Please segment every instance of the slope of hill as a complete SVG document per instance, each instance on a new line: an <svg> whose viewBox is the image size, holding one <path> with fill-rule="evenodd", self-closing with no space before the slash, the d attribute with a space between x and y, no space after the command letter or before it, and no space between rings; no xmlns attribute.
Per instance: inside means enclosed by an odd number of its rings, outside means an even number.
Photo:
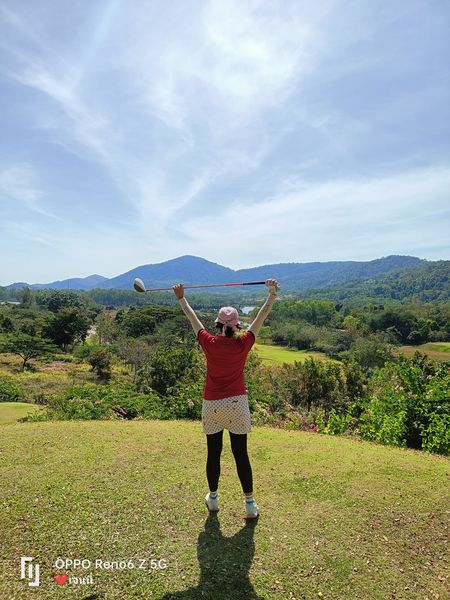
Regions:
<svg viewBox="0 0 450 600"><path fill-rule="evenodd" d="M11 289L16 289L29 286L33 289L62 289L85 290L93 289L100 286L104 282L109 280L107 278L96 274L83 278L73 278L64 280L60 280L45 284L34 284L30 285L23 282L14 283L7 287Z"/></svg>
<svg viewBox="0 0 450 600"><path fill-rule="evenodd" d="M356 298L368 300L373 299L381 301L387 299L429 302L431 301L446 302L450 301L450 261L436 261L434 262L424 262L415 268L398 270L388 273L381 273L374 277L364 280L353 280L336 286L306 290L301 294L301 298L313 298L328 299L336 301L350 300Z"/></svg>
<svg viewBox="0 0 450 600"><path fill-rule="evenodd" d="M50 287L54 289L70 289L87 290L92 289L99 286L104 282L109 280L107 278L100 275L93 275L83 278L76 278L60 281L56 281L49 285L43 284L37 284L33 287L36 289L41 289Z"/></svg>
<svg viewBox="0 0 450 600"><path fill-rule="evenodd" d="M0 483L3 493L0 533L2 540L1 598L26 598L27 584L18 577L18 557L26 551L43 563L38 599L57 600L63 597L149 599L214 598L218 600L313 598L359 600L447 598L448 552L448 459L402 448L386 447L347 437L256 427L252 430L251 449L261 516L258 524L244 521L242 495L228 442L224 446L220 513L208 513L205 504L204 445L198 421L72 421L0 425L2 438L2 466ZM70 586L64 590L55 584L51 568L55 558L62 556L130 562L135 568L93 569L94 586ZM163 560L168 569L152 568L149 560ZM70 575L85 576L91 571L70 567Z"/></svg>
<svg viewBox="0 0 450 600"><path fill-rule="evenodd" d="M137 276L144 280L147 287L165 287L170 286L177 282L181 281L186 284L203 283L207 284L212 283L225 283L230 281L237 274L234 270L195 256L187 255L161 263L155 264L142 265L116 277L103 282L96 287L104 289L132 289L133 281Z"/></svg>

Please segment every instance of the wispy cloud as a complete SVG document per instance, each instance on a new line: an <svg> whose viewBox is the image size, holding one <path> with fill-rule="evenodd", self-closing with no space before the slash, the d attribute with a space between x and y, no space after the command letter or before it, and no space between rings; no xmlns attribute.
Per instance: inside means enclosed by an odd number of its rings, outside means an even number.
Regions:
<svg viewBox="0 0 450 600"><path fill-rule="evenodd" d="M144 46L139 36L129 52L137 58L136 67L150 105L168 125L191 131L200 116L206 128L214 128L213 135L225 135L234 129L256 120L270 107L279 106L294 89L294 85L300 74L311 67L307 49L313 38L312 20L305 12L301 15L297 5L290 3L288 17L260 2L205 2L192 28L175 26L174 35L157 38L157 45L147 45L144 53L136 51ZM144 21L141 35L146 36L148 22Z"/></svg>
<svg viewBox="0 0 450 600"><path fill-rule="evenodd" d="M62 217L46 210L41 206L40 201L43 197L43 193L40 188L37 175L31 166L27 164L22 164L6 168L0 171L0 207L5 210L7 204L13 202L24 206L28 209L46 217L60 221L64 220Z"/></svg>
<svg viewBox="0 0 450 600"><path fill-rule="evenodd" d="M274 11L258 14L260 3L206 3L201 6L193 31L175 22L176 12L167 19L167 25L174 25L176 35L149 35L149 29L155 31L153 12L126 10L115 1L105 5L106 15L88 47L99 49L101 37L105 46L96 58L104 73L116 66L118 79L133 90L131 101L136 113L129 113L123 118L119 107L105 101L96 84L81 74L82 67L92 70L83 54L79 62L48 52L17 14L9 19L20 33L30 39L39 50L37 58L34 51L27 54L22 45L16 49L21 67L13 74L16 80L47 95L61 110L63 114L44 121L60 141L78 153L86 151L94 154L124 191L131 192L130 199L144 218L159 212L148 208L155 196L147 191L149 174L152 180L150 187L157 190L157 204L164 207L161 216L167 218L183 204L176 197L189 198L193 189L199 191L213 178L249 164L256 168L269 147L270 136L244 129L261 118L265 111L279 105L291 93L301 68L306 68L305 49L312 32L293 10L288 21ZM170 173L182 160L195 164L203 152L209 152L211 165L197 165L181 175L175 190ZM149 126L147 140L141 131L131 149L126 134L127 127L132 128L135 119L145 123L146 114ZM120 27L122 17L134 22L124 44L120 44L128 27ZM157 133L160 139L152 140L159 129L151 121L157 115L168 129ZM175 136L169 132L174 129L182 131ZM138 157L137 149L142 149L144 156Z"/></svg>

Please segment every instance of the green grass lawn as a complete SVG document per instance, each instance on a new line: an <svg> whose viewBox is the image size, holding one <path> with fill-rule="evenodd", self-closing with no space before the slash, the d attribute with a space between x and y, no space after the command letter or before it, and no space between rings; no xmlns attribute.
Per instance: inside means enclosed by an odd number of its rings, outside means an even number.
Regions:
<svg viewBox="0 0 450 600"><path fill-rule="evenodd" d="M300 350L268 344L255 343L254 347L260 357L262 358L263 362L270 364L284 364L282 363L292 364L295 362L304 362L308 357L312 357L316 359L328 359L324 353L307 351L305 350Z"/></svg>
<svg viewBox="0 0 450 600"><path fill-rule="evenodd" d="M209 516L203 500L207 490L205 474L205 441L199 421L69 422L17 423L1 427L0 494L1 512L0 598L75 599L203 599L232 600L258 598L268 600L305 599L444 599L448 574L448 493L449 459L416 451L386 447L342 437L255 427L249 436L249 451L253 468L255 496L262 511L257 523L244 524L241 492L226 432L222 457L221 510L216 516ZM136 568L140 560L165 559L169 568L164 570L140 569L106 570L56 569L53 563L60 558L133 562ZM40 564L41 585L38 591L19 578L20 556L30 556ZM94 583L63 590L52 580L55 573L81 576L92 573Z"/></svg>
<svg viewBox="0 0 450 600"><path fill-rule="evenodd" d="M25 417L28 413L39 410L39 406L27 403L19 402L0 402L0 425L17 422L19 418Z"/></svg>
<svg viewBox="0 0 450 600"><path fill-rule="evenodd" d="M412 356L416 350L422 353L426 354L431 358L435 360L442 361L450 361L450 342L429 342L424 344L416 346L409 345L401 346L398 350L407 356Z"/></svg>
<svg viewBox="0 0 450 600"><path fill-rule="evenodd" d="M424 344L421 346L425 349L437 351L450 353L450 342L431 342L429 343Z"/></svg>

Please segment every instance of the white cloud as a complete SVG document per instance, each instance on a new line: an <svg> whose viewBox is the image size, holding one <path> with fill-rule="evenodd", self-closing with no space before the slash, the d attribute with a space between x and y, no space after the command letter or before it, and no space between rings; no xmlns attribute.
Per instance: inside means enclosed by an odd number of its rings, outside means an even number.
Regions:
<svg viewBox="0 0 450 600"><path fill-rule="evenodd" d="M242 267L268 260L264 257L272 256L271 262L285 261L304 262L319 260L335 260L368 259L383 255L417 253L421 248L425 256L430 254L429 249L439 247L437 258L442 256L442 249L448 246L450 167L439 167L413 171L376 179L340 180L314 184L297 183L297 191L293 182L289 182L289 191L249 206L241 201L227 207L225 214L187 220L181 227L182 232L198 238L197 249L200 255L211 255L210 248L215 248L216 256L225 256L222 262L228 266Z"/></svg>
<svg viewBox="0 0 450 600"><path fill-rule="evenodd" d="M313 64L312 49L317 42L317 22L324 9L301 10L298 3L288 3L287 16L278 10L279 6L260 2L217 1L194 3L180 10L180 15L167 17L165 23L168 34L163 36L157 30L152 37L148 32L154 25L154 13L142 14L139 24L133 18L133 35L127 39L128 52L120 58L134 74L135 86L147 102L149 110L160 117L168 126L180 129L189 135L198 124L197 119L202 118L211 135L220 136L256 120L269 108L280 105L293 90L301 73L310 71ZM184 19L189 18L189 27Z"/></svg>

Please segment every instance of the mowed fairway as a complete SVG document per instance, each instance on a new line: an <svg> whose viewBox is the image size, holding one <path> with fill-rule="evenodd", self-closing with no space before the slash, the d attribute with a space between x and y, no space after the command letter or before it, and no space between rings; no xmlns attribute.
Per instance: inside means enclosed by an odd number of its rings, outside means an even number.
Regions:
<svg viewBox="0 0 450 600"><path fill-rule="evenodd" d="M273 344L266 344L254 343L254 350L266 364L292 364L295 362L303 362L309 357L322 360L331 360L324 353L304 350L298 350L291 348L278 346ZM397 351L407 356L411 356L417 351L427 355L434 360L443 361L450 361L450 342L431 342L417 346L400 346Z"/></svg>
<svg viewBox="0 0 450 600"><path fill-rule="evenodd" d="M249 447L253 465L255 496L262 512L259 521L245 526L241 491L225 431L220 485L221 509L217 516L209 516L203 500L207 489L205 474L205 442L200 422L182 421L45 422L2 425L0 443L1 537L0 599L30 598L155 599L168 598L233 600L254 598L286 600L290 598L377 599L445 598L448 580L449 460L443 457L307 432L254 428L249 435ZM117 569L56 569L56 558L130 562L135 568ZM20 577L20 556L30 556L40 564L41 584L39 590L30 588ZM53 573L81 576L92 574L93 584L65 584L65 591L53 581ZM167 561L167 569L151 569L151 559Z"/></svg>
<svg viewBox="0 0 450 600"><path fill-rule="evenodd" d="M290 348L278 346L270 344L263 344L255 343L254 346L255 351L265 363L270 364L284 364L282 363L292 364L295 362L304 362L309 357L326 360L327 358L325 354L318 352L313 352L302 350L298 350Z"/></svg>
<svg viewBox="0 0 450 600"><path fill-rule="evenodd" d="M399 347L399 351L407 356L411 356L417 351L428 355L432 359L440 361L450 361L450 342L431 342L416 346L407 345Z"/></svg>

